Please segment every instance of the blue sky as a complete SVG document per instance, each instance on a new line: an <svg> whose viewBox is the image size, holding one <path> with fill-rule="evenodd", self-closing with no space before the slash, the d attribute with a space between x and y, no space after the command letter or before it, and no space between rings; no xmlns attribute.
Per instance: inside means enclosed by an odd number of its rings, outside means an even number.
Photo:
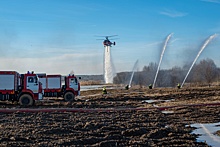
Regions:
<svg viewBox="0 0 220 147"><path fill-rule="evenodd" d="M139 60L138 70L142 70L143 66L153 62L158 63L164 42L167 36L172 33L173 34L169 42L160 68L171 68L175 66L182 66L185 64L191 64L203 44L208 37L216 33L220 34L220 0L0 0L0 70L15 70L21 73L31 70L38 72L45 72L49 74L68 74L71 70L78 74L103 74L103 60L104 48L102 44L102 38L96 37L98 35L104 36L109 35L118 35L115 46L111 47L113 62L117 72L126 71L131 71L136 60ZM219 52L220 46L220 35L209 43L199 58L199 60L208 58L213 59L217 66L220 67L220 56Z"/></svg>

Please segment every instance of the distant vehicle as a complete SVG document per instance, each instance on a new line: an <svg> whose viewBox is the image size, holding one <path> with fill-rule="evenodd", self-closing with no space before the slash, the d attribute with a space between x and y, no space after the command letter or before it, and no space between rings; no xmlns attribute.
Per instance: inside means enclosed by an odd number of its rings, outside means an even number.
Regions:
<svg viewBox="0 0 220 147"><path fill-rule="evenodd" d="M38 100L42 100L43 98L43 93L42 86L37 75L33 72L28 72L24 74L19 74L18 72L14 71L0 71L0 100L3 101L10 101L14 102L15 101L19 102L19 104L25 106L29 106L34 105L35 101Z"/></svg>

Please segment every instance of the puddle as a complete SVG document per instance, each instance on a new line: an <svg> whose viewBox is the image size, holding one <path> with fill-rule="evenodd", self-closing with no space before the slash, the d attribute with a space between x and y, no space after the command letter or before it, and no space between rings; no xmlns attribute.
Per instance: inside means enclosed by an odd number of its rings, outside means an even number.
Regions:
<svg viewBox="0 0 220 147"><path fill-rule="evenodd" d="M81 90L82 91L95 90L99 89L103 87L102 85L88 85L84 86L80 86Z"/></svg>
<svg viewBox="0 0 220 147"><path fill-rule="evenodd" d="M141 102L150 103L158 102L158 100L144 100Z"/></svg>
<svg viewBox="0 0 220 147"><path fill-rule="evenodd" d="M107 91L109 89L118 89L118 87L111 86L105 85L86 85L82 86L81 84L80 89L80 91L84 91L95 90L100 90L101 91L103 87L106 87Z"/></svg>
<svg viewBox="0 0 220 147"><path fill-rule="evenodd" d="M202 135L197 138L198 143L199 142L205 142L209 145L213 146L214 147L219 147L220 145L220 137L216 135L214 135L215 132L219 130L220 130L220 121L219 123L205 124L192 124L191 127L195 127L198 128L191 133L196 134Z"/></svg>
<svg viewBox="0 0 220 147"><path fill-rule="evenodd" d="M161 111L162 113L167 114L173 114L175 112L173 111Z"/></svg>
<svg viewBox="0 0 220 147"><path fill-rule="evenodd" d="M173 101L175 99L172 99L168 100L144 100L141 102L149 103L162 102L166 102Z"/></svg>

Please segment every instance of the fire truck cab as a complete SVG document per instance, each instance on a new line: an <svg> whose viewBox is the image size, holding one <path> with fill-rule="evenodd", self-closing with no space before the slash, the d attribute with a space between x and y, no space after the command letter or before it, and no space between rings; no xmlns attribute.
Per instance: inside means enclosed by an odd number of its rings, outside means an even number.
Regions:
<svg viewBox="0 0 220 147"><path fill-rule="evenodd" d="M74 97L80 95L80 84L77 79L74 75L68 75L70 76L65 76L64 79L65 83L62 87L62 91L64 100L67 101L72 101L76 98Z"/></svg>

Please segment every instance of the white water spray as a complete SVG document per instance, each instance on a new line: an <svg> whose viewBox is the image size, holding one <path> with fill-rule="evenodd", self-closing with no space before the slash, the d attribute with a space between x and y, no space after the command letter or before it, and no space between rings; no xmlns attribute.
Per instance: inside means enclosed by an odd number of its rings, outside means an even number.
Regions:
<svg viewBox="0 0 220 147"><path fill-rule="evenodd" d="M181 85L182 88L184 84L192 68L196 62L198 58L202 52L206 47L212 39L214 39L217 35L218 34L213 34L215 35L210 36L205 42L201 48L199 52L193 62L185 77Z"/></svg>
<svg viewBox="0 0 220 147"><path fill-rule="evenodd" d="M160 58L160 59L156 73L153 84L153 88L154 88L156 81L157 77L160 67L163 57L165 51L169 40L173 34L172 32L170 35L168 35L165 41L162 52Z"/></svg>
<svg viewBox="0 0 220 147"><path fill-rule="evenodd" d="M138 60L137 60L134 65L132 71L131 79L130 80L129 85L129 89L131 87L131 83L133 78L135 69L137 68Z"/></svg>
<svg viewBox="0 0 220 147"><path fill-rule="evenodd" d="M109 46L105 46L104 59L104 77L105 83L113 83L113 78L114 74L113 69L113 65L111 57L111 47Z"/></svg>

